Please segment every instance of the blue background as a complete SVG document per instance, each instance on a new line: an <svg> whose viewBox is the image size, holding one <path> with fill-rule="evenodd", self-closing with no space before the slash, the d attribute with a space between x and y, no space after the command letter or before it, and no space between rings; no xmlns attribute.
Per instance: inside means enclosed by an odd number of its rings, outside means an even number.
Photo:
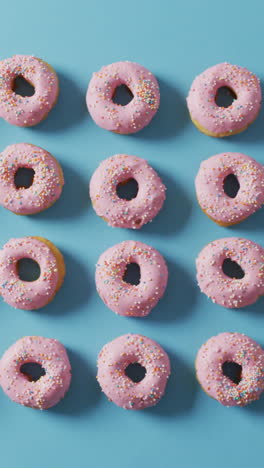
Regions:
<svg viewBox="0 0 264 468"><path fill-rule="evenodd" d="M2 246L9 238L30 235L44 236L54 242L65 255L67 274L64 286L51 304L42 310L29 312L13 309L1 301L0 354L21 336L35 334L59 339L68 349L73 369L72 386L67 396L57 407L41 413L15 404L0 392L0 463L8 468L27 467L123 467L146 466L151 468L180 466L184 468L233 466L243 468L262 460L264 398L246 408L225 408L204 394L195 380L194 361L198 348L209 337L223 331L242 331L264 345L263 299L253 306L239 310L228 310L216 305L199 292L195 279L195 258L202 247L209 241L226 236L241 235L263 244L264 212L260 211L239 225L228 229L218 227L202 213L196 202L193 182L201 160L223 151L241 151L264 163L263 139L264 111L248 131L229 139L213 139L202 134L194 127L188 116L185 99L193 78L207 67L225 61L245 66L263 78L263 2L255 0L248 2L222 0L220 5L211 1L135 0L130 3L119 0L82 1L48 0L15 2L1 4L1 26L0 31L1 59L16 53L36 55L49 62L59 74L61 91L58 103L45 122L33 128L17 128L0 121L1 149L12 143L29 142L43 147L56 156L64 168L66 183L62 197L50 210L32 217L19 217L1 208L0 242ZM169 381L166 395L157 407L138 412L125 411L108 402L95 380L97 354L105 343L126 332L142 333L158 341L169 353L172 364L172 375ZM137 232L108 227L93 211L88 196L88 185L91 175L101 160L121 151L146 158L160 174L167 186L167 200L161 213L154 221ZM154 246L167 258L170 272L169 285L165 296L147 319L134 319L117 316L106 307L96 293L94 282L94 267L99 255L108 247L127 239L140 240ZM112 134L96 126L89 116L85 104L85 94L92 72L109 63L126 59L138 62L150 69L159 79L161 91L161 105L158 114L147 128L132 137Z"/></svg>

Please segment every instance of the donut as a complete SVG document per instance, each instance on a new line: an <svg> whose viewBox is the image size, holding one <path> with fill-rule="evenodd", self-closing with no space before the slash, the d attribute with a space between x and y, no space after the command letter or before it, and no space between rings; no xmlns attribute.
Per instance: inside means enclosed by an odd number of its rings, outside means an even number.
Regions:
<svg viewBox="0 0 264 468"><path fill-rule="evenodd" d="M203 133L209 136L216 137L223 137L233 135L244 131L256 118L260 110L262 97L261 89L259 79L251 72L245 68L227 63L221 63L209 68L195 78L191 86L187 99L187 104L191 119L196 127ZM236 98L230 106L226 107L217 106L216 101L218 90L223 87L228 87L232 92Z"/></svg>
<svg viewBox="0 0 264 468"><path fill-rule="evenodd" d="M33 56L23 55L15 55L12 57L0 61L0 116L10 124L22 127L28 127L36 125L46 118L48 114L56 103L59 91L59 87L57 75L51 66L42 60ZM19 96L14 90L15 79L21 76L34 87L34 92L33 96L27 97Z"/></svg>
<svg viewBox="0 0 264 468"><path fill-rule="evenodd" d="M236 237L229 237L216 240L205 246L199 254L196 263L198 284L202 292L206 294L213 302L218 304L227 308L240 308L255 303L259 296L264 295L264 249L259 245L247 239ZM224 271L225 265L231 263L233 267L239 265L239 275L231 278Z"/></svg>
<svg viewBox="0 0 264 468"><path fill-rule="evenodd" d="M98 216L102 217L110 226L115 227L138 229L153 219L158 214L162 207L166 197L165 193L166 189L160 178L154 169L148 164L146 160L136 156L131 156L124 154L117 154L101 162L99 166L94 173L90 182L90 195L93 207ZM120 198L117 194L117 185L126 183L131 179L136 181L138 185L138 191L136 197L131 200Z"/></svg>
<svg viewBox="0 0 264 468"><path fill-rule="evenodd" d="M197 378L204 391L211 397L215 399L224 406L245 406L259 398L264 389L264 351L261 346L250 338L243 334L226 332L210 338L199 350L196 359L196 370ZM225 369L225 364L231 364L236 365L237 371L236 380L229 377L224 373Z"/></svg>
<svg viewBox="0 0 264 468"><path fill-rule="evenodd" d="M63 257L61 253L54 244L48 240L41 237L24 237L22 238L15 238L8 241L4 246L0 252L0 293L4 301L8 303L12 307L25 310L33 310L41 308L51 302L62 285L65 274L65 266ZM20 279L18 271L18 261L25 258L29 258L37 262L40 268L40 277L35 281L24 281Z"/></svg>
<svg viewBox="0 0 264 468"><path fill-rule="evenodd" d="M125 409L140 410L157 404L165 392L166 385L170 374L170 361L168 356L161 346L153 340L144 336L136 334L126 334L115 339L103 347L98 356L98 369L97 378L102 390L110 401L114 402L116 405ZM139 382L135 382L125 374L128 366L135 363L140 364L145 370L145 377Z"/></svg>
<svg viewBox="0 0 264 468"><path fill-rule="evenodd" d="M132 241L124 241L106 250L100 257L97 263L95 278L97 291L104 303L113 311L117 314L124 316L132 316L143 317L149 314L156 305L164 293L167 285L168 273L166 262L160 253L152 247L144 243ZM140 267L140 279L139 284L131 284L126 282L124 278L127 266L134 263Z"/></svg>
<svg viewBox="0 0 264 468"><path fill-rule="evenodd" d="M215 155L206 160L201 163L200 168L195 180L196 194L200 206L207 216L221 226L229 226L240 222L245 219L260 208L264 203L264 166L259 163L252 158L241 153L234 153L230 152ZM224 181L231 175L235 176L239 185L239 189L235 197L231 197L226 194L224 190Z"/></svg>
<svg viewBox="0 0 264 468"><path fill-rule="evenodd" d="M20 339L9 348L4 354L0 362L0 382L3 390L11 400L24 406L43 410L54 406L62 399L69 388L71 380L71 366L64 346L58 340L36 336L27 336ZM22 366L27 363L35 363L41 365L45 372L37 381L32 381L31 377L21 371Z"/></svg>
<svg viewBox="0 0 264 468"><path fill-rule="evenodd" d="M139 64L127 61L123 61L110 64L101 68L98 72L94 73L89 84L86 97L87 107L92 118L97 125L105 129L116 133L125 134L135 133L142 129L149 124L159 108L160 98L159 86L157 80L151 72ZM116 90L121 85L126 85L134 97L127 105L123 106L112 101Z"/></svg>
<svg viewBox="0 0 264 468"><path fill-rule="evenodd" d="M64 183L63 173L60 165L56 159L49 153L43 149L34 145L25 143L9 145L0 155L0 205L6 208L16 214L23 215L29 215L37 213L46 209L53 205L57 200L60 197ZM15 177L20 168L26 168L34 171L34 175L32 184L29 188L21 187L18 188L15 184Z"/></svg>

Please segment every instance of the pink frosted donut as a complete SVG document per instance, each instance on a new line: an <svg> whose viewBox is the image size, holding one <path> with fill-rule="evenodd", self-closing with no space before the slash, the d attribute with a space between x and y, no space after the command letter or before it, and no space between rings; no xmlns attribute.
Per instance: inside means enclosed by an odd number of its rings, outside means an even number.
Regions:
<svg viewBox="0 0 264 468"><path fill-rule="evenodd" d="M198 202L205 214L218 224L222 226L227 226L238 223L245 219L260 208L264 203L264 166L255 161L254 159L241 153L220 153L202 162L195 181L196 191ZM239 189L236 196L233 198L227 195L224 190L224 180L232 174L236 177L239 184Z"/></svg>
<svg viewBox="0 0 264 468"><path fill-rule="evenodd" d="M32 310L41 308L51 302L63 283L65 272L65 266L62 254L50 241L41 237L24 237L22 238L15 238L6 243L0 252L0 293L5 302L15 308L27 310ZM39 264L40 270L40 277L34 281L24 281L20 279L18 272L18 261L25 258L30 258Z"/></svg>
<svg viewBox="0 0 264 468"><path fill-rule="evenodd" d="M117 154L101 162L99 166L94 173L90 182L90 195L93 206L98 216L102 217L110 226L115 227L138 229L143 225L151 221L158 214L162 207L166 197L165 193L166 189L160 178L154 169L143 159L139 157L122 154ZM117 194L117 185L124 184L132 179L136 180L138 187L138 192L135 198L128 200L119 198Z"/></svg>
<svg viewBox="0 0 264 468"><path fill-rule="evenodd" d="M107 130L117 133L124 134L128 134L137 132L149 124L159 108L160 96L158 82L152 73L142 66L136 63L125 61L115 63L102 67L99 72L94 73L88 87L86 99L88 109L91 116L97 125ZM133 95L133 99L125 106L120 105L113 102L113 98L116 88L122 85L126 85Z"/></svg>
<svg viewBox="0 0 264 468"><path fill-rule="evenodd" d="M0 116L10 124L22 127L34 126L46 118L48 114L55 104L57 100L59 89L58 79L56 73L49 64L38 58L32 56L22 55L14 55L13 57L0 61ZM27 97L23 97L15 93L13 89L15 79L20 75L33 86L35 91L33 96Z"/></svg>
<svg viewBox="0 0 264 468"><path fill-rule="evenodd" d="M126 409L137 410L156 405L164 394L166 386L170 373L170 361L168 356L159 344L147 337L135 334L126 334L115 339L103 347L98 357L98 369L97 378L102 390L111 402L112 400L116 405ZM146 370L145 377L139 382L135 382L125 374L128 365L138 363Z"/></svg>
<svg viewBox="0 0 264 468"><path fill-rule="evenodd" d="M225 332L211 338L199 349L196 360L196 366L197 378L203 389L207 394L225 406L244 406L259 398L264 389L264 350L255 341L243 334ZM226 375L225 370L225 364L237 364L239 372L235 381Z"/></svg>
<svg viewBox="0 0 264 468"><path fill-rule="evenodd" d="M221 63L209 68L195 78L193 82L187 98L187 103L191 118L193 122L199 130L207 135L215 137L222 137L236 134L246 129L256 118L260 110L262 97L259 79L251 72L245 68L227 63ZM231 89L236 98L230 106L226 107L221 107L216 104L216 98L218 90L222 87L227 87Z"/></svg>
<svg viewBox="0 0 264 468"><path fill-rule="evenodd" d="M28 215L37 213L46 209L55 203L61 194L64 182L63 173L61 167L55 158L50 153L39 147L25 143L9 145L0 155L0 204L9 210L20 215ZM33 184L29 188L21 187L17 188L15 184L15 176L17 171L22 168L32 169L34 172Z"/></svg>
<svg viewBox="0 0 264 468"><path fill-rule="evenodd" d="M206 294L213 302L228 308L240 308L254 303L260 296L264 294L264 249L259 245L249 240L237 237L230 237L216 240L205 246L200 253L196 261L198 284L202 292ZM239 279L235 276L232 278L223 272L225 265L232 263L239 265L240 269Z"/></svg>
<svg viewBox="0 0 264 468"><path fill-rule="evenodd" d="M140 242L130 241L125 241L106 250L100 257L96 266L96 275L95 275L97 291L104 302L111 310L120 315L125 316L135 316L142 317L148 315L163 295L167 285L168 275L168 271L166 263L163 257L158 251L146 244ZM123 279L128 265L135 263L140 267L140 281L137 285L128 283Z"/></svg>
<svg viewBox="0 0 264 468"><path fill-rule="evenodd" d="M24 406L39 409L47 409L57 404L64 396L70 386L71 378L71 366L65 348L59 341L38 336L28 336L20 339L9 348L4 354L0 362L0 380L3 390L11 400ZM42 366L46 373L36 381L32 381L29 376L21 371L21 367L27 363L36 363Z"/></svg>

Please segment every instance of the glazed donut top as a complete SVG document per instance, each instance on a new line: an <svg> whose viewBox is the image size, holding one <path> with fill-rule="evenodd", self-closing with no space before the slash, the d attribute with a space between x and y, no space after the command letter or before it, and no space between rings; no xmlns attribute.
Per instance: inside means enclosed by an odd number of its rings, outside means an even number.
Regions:
<svg viewBox="0 0 264 468"><path fill-rule="evenodd" d="M192 119L198 122L204 128L214 134L230 134L240 131L248 126L256 117L260 109L262 96L259 79L251 72L245 68L227 63L221 63L209 68L195 78L193 82L187 98L187 103ZM215 99L217 91L221 87L228 87L233 90L237 97L229 107L221 107L216 104Z"/></svg>
<svg viewBox="0 0 264 468"><path fill-rule="evenodd" d="M198 283L202 291L216 303L228 308L236 308L246 306L255 302L259 296L264 294L264 249L259 245L247 239L237 237L229 237L216 240L210 243L202 249L196 261L197 269L197 277ZM241 279L231 278L224 274L222 267L224 260L228 258L240 265L244 273L244 277Z"/></svg>
<svg viewBox="0 0 264 468"><path fill-rule="evenodd" d="M106 250L100 257L96 266L96 285L99 294L108 307L115 312L121 315L130 316L146 316L156 304L164 293L167 285L168 273L166 262L160 253L156 250L148 245L141 242L129 241L125 241ZM127 265L134 262L140 266L140 281L138 285L133 285L128 283L123 280Z"/></svg>
<svg viewBox="0 0 264 468"><path fill-rule="evenodd" d="M260 164L250 157L240 153L232 153L228 152L215 155L202 162L195 181L197 196L200 206L206 213L210 217L223 224L237 223L243 220L244 218L258 210L264 204L264 166ZM240 187L236 197L232 198L225 194L223 184L225 179L229 174L233 174L237 177Z"/></svg>
<svg viewBox="0 0 264 468"><path fill-rule="evenodd" d="M197 377L206 392L225 406L245 406L254 400L258 399L264 388L264 352L260 345L245 335L238 333L229 333L225 332L211 338L199 349L196 361ZM242 367L241 380L238 385L223 374L222 365L226 362L234 362Z"/></svg>
<svg viewBox="0 0 264 468"><path fill-rule="evenodd" d="M63 173L58 163L52 155L43 149L34 145L25 143L9 145L0 155L0 204L6 208L18 214L32 214L43 210L53 204L60 196L64 182ZM34 169L34 177L32 185L28 188L16 188L14 178L17 171L20 167Z"/></svg>
<svg viewBox="0 0 264 468"><path fill-rule="evenodd" d="M0 61L0 116L11 124L18 126L32 126L44 119L55 103L58 95L58 79L56 74L52 67L42 60L33 56L21 55L15 55L12 57ZM21 76L33 85L35 89L34 95L29 97L23 97L15 93L12 88L14 81L17 76Z"/></svg>
<svg viewBox="0 0 264 468"><path fill-rule="evenodd" d="M27 336L20 339L9 348L4 354L0 362L0 382L3 389L12 400L22 405L40 409L46 409L51 407L58 403L68 389L71 381L71 366L64 346L58 340L37 336ZM45 375L35 382L30 382L20 370L21 366L29 362L34 362L39 364L45 369Z"/></svg>
<svg viewBox="0 0 264 468"><path fill-rule="evenodd" d="M148 124L156 113L159 107L160 98L159 87L156 79L151 72L139 64L127 61L118 62L102 67L100 71L93 74L92 78L89 84L86 100L89 111L95 122L104 129L118 133L127 134L137 132ZM116 88L124 83L129 88L133 95L133 99L125 106L118 105L113 102L113 96Z"/></svg>
<svg viewBox="0 0 264 468"><path fill-rule="evenodd" d="M136 410L157 404L164 393L168 378L170 374L170 361L167 354L158 343L145 336L134 334L128 334L119 337L104 346L101 351L98 358L98 371L97 378L103 390L111 401L123 408ZM130 378L125 375L125 370L128 365L135 362L140 363L146 370L146 374L143 380L137 383L133 382Z"/></svg>
<svg viewBox="0 0 264 468"><path fill-rule="evenodd" d="M34 237L12 238L6 243L0 252L0 292L5 300L11 305L16 308L20 308L26 310L30 310L37 309L46 305L49 297L52 298L57 289L59 278L59 272L56 258L52 250L45 243ZM39 264L41 272L39 278L35 281L30 282L21 280L18 275L17 268L17 262L23 258L30 258Z"/></svg>
<svg viewBox="0 0 264 468"><path fill-rule="evenodd" d="M90 182L90 194L94 208L98 216L103 217L111 226L116 227L139 229L146 223L150 221L157 215L164 203L166 188L155 170L143 159L139 157L122 154L117 154L101 162L99 166L94 173ZM138 184L138 191L137 196L129 201L118 197L116 190L118 184L129 180L130 178L135 179Z"/></svg>

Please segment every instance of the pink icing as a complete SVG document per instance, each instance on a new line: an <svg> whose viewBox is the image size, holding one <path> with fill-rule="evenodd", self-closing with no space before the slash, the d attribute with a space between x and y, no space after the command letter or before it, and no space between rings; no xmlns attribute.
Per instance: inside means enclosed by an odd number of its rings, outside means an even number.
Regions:
<svg viewBox="0 0 264 468"><path fill-rule="evenodd" d="M164 394L166 386L170 373L170 364L169 357L159 344L149 338L141 335L130 334L119 337L104 346L101 351L98 358L98 371L97 378L102 390L106 395L110 401L123 408L137 410L156 405ZM128 365L135 362L140 363L146 370L146 374L143 380L137 383L133 382L130 378L125 375L125 370Z"/></svg>
<svg viewBox="0 0 264 468"><path fill-rule="evenodd" d="M207 131L217 136L219 135L224 136L239 132L247 127L257 116L260 109L262 96L259 80L254 74L245 68L227 63L221 63L209 68L195 78L193 82L187 98L187 104L192 118ZM221 87L230 87L238 98L227 108L217 106L215 99L217 91Z"/></svg>
<svg viewBox="0 0 264 468"><path fill-rule="evenodd" d="M197 278L200 289L204 293L214 302L227 308L240 308L254 303L260 296L264 294L264 249L259 245L249 240L241 238L230 237L213 241L203 248L196 261L197 273ZM222 269L223 261L228 258L237 263L238 263L244 272L244 277L240 279L231 278L224 274Z"/></svg>
<svg viewBox="0 0 264 468"><path fill-rule="evenodd" d="M259 398L264 389L264 352L260 345L245 335L238 333L229 333L225 332L211 338L199 349L196 360L196 365L197 377L204 390L208 395L217 400L223 405L228 406L244 406ZM223 374L222 365L226 362L234 362L242 367L241 380L237 384Z"/></svg>
<svg viewBox="0 0 264 468"><path fill-rule="evenodd" d="M114 63L103 67L99 72L94 73L88 87L86 99L89 112L95 123L104 129L118 133L125 134L133 133L137 132L150 123L159 108L160 96L158 82L152 73L142 66L136 63L126 61ZM112 99L116 88L122 84L126 85L133 94L133 98L125 107L114 103Z"/></svg>
<svg viewBox="0 0 264 468"><path fill-rule="evenodd" d="M0 62L0 116L8 122L13 125L24 127L36 125L45 118L56 102L59 90L58 79L56 73L47 63L36 57L24 55L15 55ZM34 95L29 97L23 97L15 93L12 88L14 81L17 76L21 76L33 85L35 89Z"/></svg>
<svg viewBox="0 0 264 468"><path fill-rule="evenodd" d="M44 210L54 204L61 194L64 182L62 170L59 164L53 156L42 148L26 143L9 145L0 155L0 204L11 211L18 214L23 215L33 214ZM33 169L35 172L32 185L28 188L16 188L14 178L17 171L20 167Z"/></svg>
<svg viewBox="0 0 264 468"><path fill-rule="evenodd" d="M158 302L163 295L167 286L168 272L166 262L160 253L149 245L133 241L125 241L106 250L100 257L96 266L96 273L95 277L97 290L100 296L107 306L117 314L125 316L137 316L142 317L148 315L152 309ZM138 285L133 285L124 281L123 278L127 265L134 262L140 266L140 281Z"/></svg>
<svg viewBox="0 0 264 468"><path fill-rule="evenodd" d="M64 346L58 341L54 339L50 339L37 336L29 336L20 339L9 348L4 354L0 362L0 381L4 392L8 395L11 400L22 405L38 409L47 409L57 404L64 396L70 386L71 378L71 366ZM29 362L39 363L45 370L46 374L35 382L28 379L20 370L21 366Z"/></svg>
<svg viewBox="0 0 264 468"><path fill-rule="evenodd" d="M0 252L0 292L5 302L15 308L27 310L32 310L41 308L51 301L58 289L58 286L61 280L59 273L59 266L56 258L50 247L38 239L31 237L26 237L22 238L17 238L9 240ZM41 272L39 278L35 281L30 282L21 280L18 275L17 268L17 262L23 258L29 258L35 261L39 264Z"/></svg>
<svg viewBox="0 0 264 468"><path fill-rule="evenodd" d="M90 196L97 215L102 217L107 221L110 226L137 229L154 218L158 213L162 207L165 199L165 193L166 189L155 170L143 159L135 156L131 156L123 154L119 154L102 161L92 176L90 183ZM138 184L138 191L137 196L129 201L118 197L116 190L117 185L130 179L135 179Z"/></svg>
<svg viewBox="0 0 264 468"><path fill-rule="evenodd" d="M240 222L259 209L264 203L264 167L252 158L241 153L220 153L202 162L195 181L196 191L199 204L208 216L218 223L228 225ZM235 198L230 198L224 191L224 179L230 174L234 174L238 180L240 188Z"/></svg>

